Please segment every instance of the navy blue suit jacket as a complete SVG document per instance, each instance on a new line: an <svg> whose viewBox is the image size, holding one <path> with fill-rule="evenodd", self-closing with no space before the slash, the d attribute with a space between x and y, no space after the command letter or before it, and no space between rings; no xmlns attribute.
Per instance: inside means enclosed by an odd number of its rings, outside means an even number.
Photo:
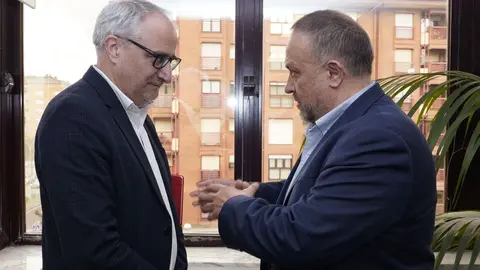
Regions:
<svg viewBox="0 0 480 270"><path fill-rule="evenodd" d="M35 165L40 184L43 215L43 270L61 270L65 269L92 270L133 270L162 270L169 269L173 228L177 232L178 253L175 270L187 270L187 262L182 233L172 196L169 166L165 152L159 140L151 119L147 117L145 126L150 138L167 191L176 227L172 228L171 219L162 198L146 155L124 109L113 90L97 71L91 67L81 80L64 90L51 101L47 107L38 127L35 145Z"/></svg>
<svg viewBox="0 0 480 270"><path fill-rule="evenodd" d="M255 198L236 196L227 201L220 212L218 225L221 238L228 247L242 250L263 260L262 269L318 269L341 270L361 269L376 270L397 270L404 269L433 270L434 256L431 249L436 203L436 177L433 158L425 139L413 121L401 111L395 103L376 84L352 104L330 129L317 147L313 150L312 155L302 170L284 206L285 193L298 164L298 160L287 181L261 184Z"/></svg>

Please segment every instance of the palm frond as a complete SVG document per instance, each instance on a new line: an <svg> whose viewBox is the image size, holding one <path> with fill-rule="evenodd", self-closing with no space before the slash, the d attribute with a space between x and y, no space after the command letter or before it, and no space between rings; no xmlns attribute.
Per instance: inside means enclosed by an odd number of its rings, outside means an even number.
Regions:
<svg viewBox="0 0 480 270"><path fill-rule="evenodd" d="M441 262L448 251L456 251L456 256L453 270L454 269L458 269L461 260L466 250L472 250L471 258L468 269L473 269L475 262L480 250L480 211L465 211L461 212L454 212L442 214L436 217L435 232L433 237L432 246L434 251L438 252L435 264L435 270L439 268Z"/></svg>
<svg viewBox="0 0 480 270"><path fill-rule="evenodd" d="M445 81L437 86L427 91L413 106L407 114L412 118L417 114L416 121L418 125L426 116L434 103L442 94L446 94L449 89L456 89L449 96L432 119L431 128L427 140L433 152L438 145L435 155L437 172L445 157L447 152L451 147L454 142L461 124L466 123L467 131L471 126L471 120L475 114L480 108L480 77L469 73L457 71L442 72L419 74L409 74L398 76L387 77L378 81L387 94L394 98L398 98L397 105L402 106L404 102L412 93L432 80L440 77L444 77ZM454 208L458 202L464 182L465 177L473 158L480 148L480 126L477 126L467 144L460 146L465 153L456 188L452 201L451 207ZM443 139L439 140L443 134Z"/></svg>

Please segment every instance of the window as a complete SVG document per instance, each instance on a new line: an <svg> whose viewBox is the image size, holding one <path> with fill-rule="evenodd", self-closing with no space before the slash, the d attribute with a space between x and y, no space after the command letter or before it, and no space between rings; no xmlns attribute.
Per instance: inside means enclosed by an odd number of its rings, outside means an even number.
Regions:
<svg viewBox="0 0 480 270"><path fill-rule="evenodd" d="M269 119L268 144L293 144L293 119Z"/></svg>
<svg viewBox="0 0 480 270"><path fill-rule="evenodd" d="M221 134L220 119L201 119L201 144L204 145L210 146L215 145L220 145L220 136Z"/></svg>
<svg viewBox="0 0 480 270"><path fill-rule="evenodd" d="M164 84L160 87L159 92L159 94L156 100L154 100L154 107L159 108L168 108L172 107L173 98L174 92L174 88L172 84Z"/></svg>
<svg viewBox="0 0 480 270"><path fill-rule="evenodd" d="M269 179L272 180L282 180L287 179L290 173L292 166L292 155L269 155Z"/></svg>
<svg viewBox="0 0 480 270"><path fill-rule="evenodd" d="M229 155L229 168L234 168L234 162L235 164L234 159L234 155Z"/></svg>
<svg viewBox="0 0 480 270"><path fill-rule="evenodd" d="M230 92L229 90L230 95L235 96L235 85L234 81L230 81Z"/></svg>
<svg viewBox="0 0 480 270"><path fill-rule="evenodd" d="M161 142L164 146L167 144L171 144L172 140L172 133L173 129L172 124L172 120L168 118L155 118L154 120L155 128Z"/></svg>
<svg viewBox="0 0 480 270"><path fill-rule="evenodd" d="M220 178L220 156L202 156L201 159L201 179L204 180L216 178Z"/></svg>
<svg viewBox="0 0 480 270"><path fill-rule="evenodd" d="M272 16L270 20L270 33L276 35L289 35L291 31L292 21L292 16Z"/></svg>
<svg viewBox="0 0 480 270"><path fill-rule="evenodd" d="M270 70L286 70L285 63L285 58L286 46L275 45L271 45L270 48L270 55L269 60L270 66Z"/></svg>
<svg viewBox="0 0 480 270"><path fill-rule="evenodd" d="M220 32L221 26L221 21L218 19L209 19L207 20L203 20L202 23L202 31L205 32Z"/></svg>
<svg viewBox="0 0 480 270"><path fill-rule="evenodd" d="M395 52L395 71L397 74L408 73L414 71L412 70L413 66L412 64L413 54L413 50L409 49L396 49Z"/></svg>
<svg viewBox="0 0 480 270"><path fill-rule="evenodd" d="M398 39L413 39L413 14L409 14L397 13L395 16L396 37Z"/></svg>
<svg viewBox="0 0 480 270"><path fill-rule="evenodd" d="M204 108L217 108L221 106L221 96L219 95L221 82L219 81L202 81L202 94L201 107Z"/></svg>
<svg viewBox="0 0 480 270"><path fill-rule="evenodd" d="M205 70L219 70L221 67L221 44L219 43L202 43L201 53L202 57L202 69Z"/></svg>
<svg viewBox="0 0 480 270"><path fill-rule="evenodd" d="M293 107L293 96L289 94L285 93L285 87L286 83L281 83L271 82L269 86L270 92L270 107L275 108L283 107L284 108L289 108Z"/></svg>
<svg viewBox="0 0 480 270"><path fill-rule="evenodd" d="M230 59L235 59L235 45L230 45L230 51L229 53Z"/></svg>
<svg viewBox="0 0 480 270"><path fill-rule="evenodd" d="M234 125L235 127L234 119L230 118L229 121L229 131L234 132Z"/></svg>
<svg viewBox="0 0 480 270"><path fill-rule="evenodd" d="M202 81L202 93L205 94L219 94L220 92L220 81Z"/></svg>

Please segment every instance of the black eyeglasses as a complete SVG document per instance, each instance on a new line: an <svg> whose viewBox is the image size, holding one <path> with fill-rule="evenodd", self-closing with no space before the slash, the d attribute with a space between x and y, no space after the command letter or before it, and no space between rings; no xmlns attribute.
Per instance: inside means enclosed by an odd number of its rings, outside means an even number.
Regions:
<svg viewBox="0 0 480 270"><path fill-rule="evenodd" d="M174 70L178 65L181 61L181 59L175 56L170 55L168 54L155 52L138 43L133 40L124 37L118 36L119 37L127 40L143 50L149 54L153 57L154 57L154 60L152 64L156 69L161 69L167 65L169 63L170 63L171 69Z"/></svg>

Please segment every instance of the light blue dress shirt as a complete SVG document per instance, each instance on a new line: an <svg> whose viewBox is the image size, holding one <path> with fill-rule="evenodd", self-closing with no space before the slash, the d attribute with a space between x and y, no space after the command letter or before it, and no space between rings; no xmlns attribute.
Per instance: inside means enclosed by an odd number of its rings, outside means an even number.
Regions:
<svg viewBox="0 0 480 270"><path fill-rule="evenodd" d="M315 124L311 123L307 126L306 131L306 138L299 165L297 168L288 188L285 197L285 201L288 196L292 188L296 182L298 174L299 174L315 148L319 144L323 137L333 125L348 108L351 104L355 101L363 94L373 86L377 83L373 81L371 84L355 94L334 109L323 116L316 121Z"/></svg>

